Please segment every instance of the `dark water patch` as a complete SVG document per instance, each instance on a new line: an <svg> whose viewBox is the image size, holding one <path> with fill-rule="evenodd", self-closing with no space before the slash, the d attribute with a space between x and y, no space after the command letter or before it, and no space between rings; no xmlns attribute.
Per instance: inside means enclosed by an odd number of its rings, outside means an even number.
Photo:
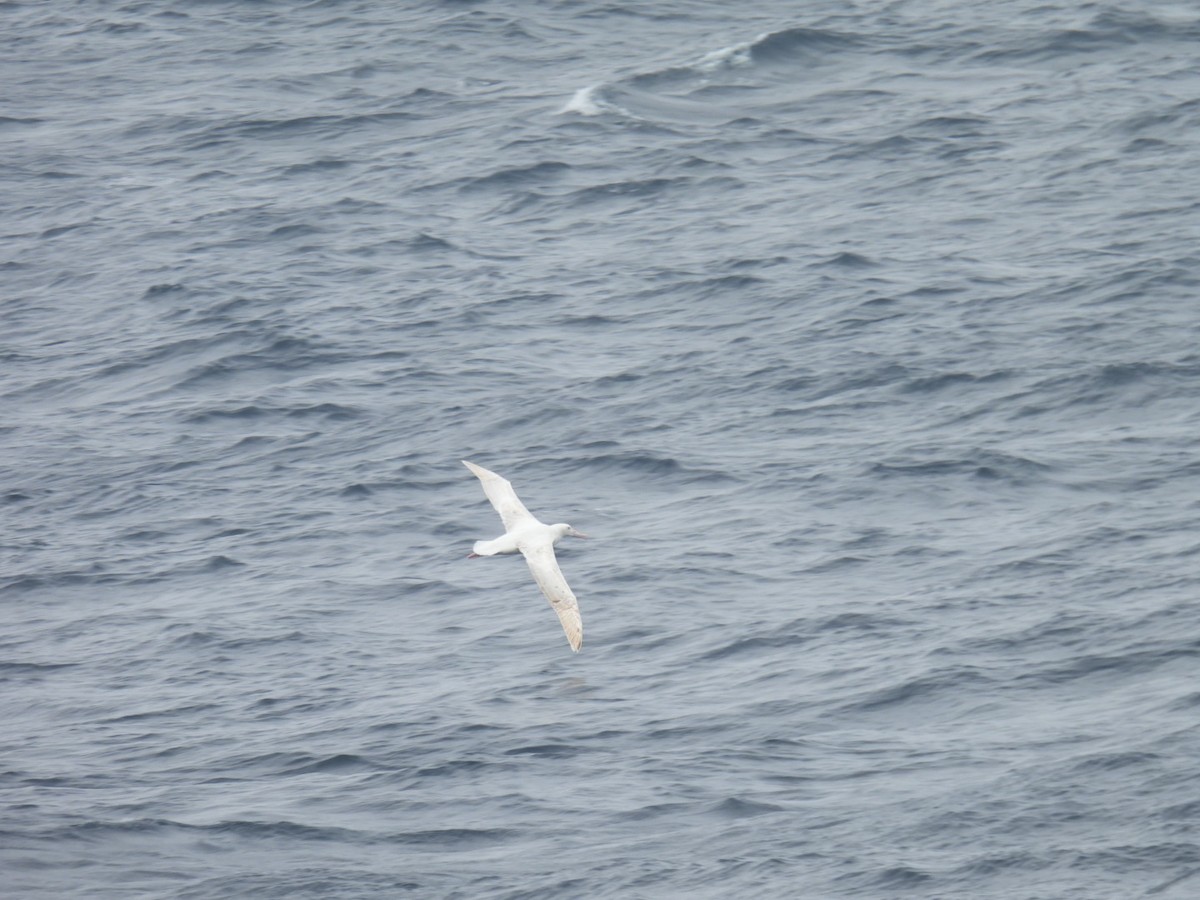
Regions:
<svg viewBox="0 0 1200 900"><path fill-rule="evenodd" d="M1145 891L1147 896L1157 895L1186 881L1200 874L1200 867L1196 867L1187 870Z"/></svg>
<svg viewBox="0 0 1200 900"><path fill-rule="evenodd" d="M361 418L365 412L360 408L329 402L286 408L284 413L290 418L302 418L317 417L333 421L343 422Z"/></svg>
<svg viewBox="0 0 1200 900"><path fill-rule="evenodd" d="M1166 15L1157 16L1144 9L1117 7L1102 7L1095 14L1090 24L1095 29L1125 33L1142 39L1178 41L1186 43L1200 37L1200 20L1193 15L1186 18Z"/></svg>
<svg viewBox="0 0 1200 900"><path fill-rule="evenodd" d="M0 660L0 677L19 677L38 676L66 669L74 668L80 664L74 662L68 663L37 663L22 661L8 661Z"/></svg>
<svg viewBox="0 0 1200 900"><path fill-rule="evenodd" d="M699 75L697 70L689 66L671 67L656 71L638 74L629 79L627 83L633 87L643 90L657 91L666 90L692 84Z"/></svg>
<svg viewBox="0 0 1200 900"><path fill-rule="evenodd" d="M1200 846L1189 842L1162 842L1119 845L1075 853L1069 864L1074 868L1085 868L1096 865L1125 866L1166 865L1176 867L1193 866L1200 861Z"/></svg>
<svg viewBox="0 0 1200 900"><path fill-rule="evenodd" d="M551 422L569 419L575 416L577 412L576 408L572 406L541 402L537 404L528 404L516 414L499 419L494 426L495 430L500 433L510 433L515 430L526 430Z"/></svg>
<svg viewBox="0 0 1200 900"><path fill-rule="evenodd" d="M755 41L750 47L751 58L757 63L810 63L814 60L839 56L863 46L861 39L849 34L828 30L797 27L773 32Z"/></svg>
<svg viewBox="0 0 1200 900"><path fill-rule="evenodd" d="M1198 799L1172 805L1162 810L1159 814L1163 817L1172 820L1190 822L1200 821L1200 799Z"/></svg>
<svg viewBox="0 0 1200 900"><path fill-rule="evenodd" d="M1033 853L1018 851L1014 852L993 852L972 861L955 871L959 876L993 878L1011 872L1036 872L1056 865L1057 861Z"/></svg>
<svg viewBox="0 0 1200 900"><path fill-rule="evenodd" d="M24 117L4 116L0 115L0 129L15 128L22 126L36 125L44 122L46 120L36 117Z"/></svg>
<svg viewBox="0 0 1200 900"><path fill-rule="evenodd" d="M817 561L802 571L811 574L817 574L833 572L861 565L870 561L867 558L849 555L841 555Z"/></svg>
<svg viewBox="0 0 1200 900"><path fill-rule="evenodd" d="M258 841L283 839L307 842L319 842L332 841L357 843L370 841L369 836L355 830L328 826L312 826L286 820L269 821L233 820L205 826L181 826L177 823L168 823L177 827L190 827L217 834L234 836L241 840Z"/></svg>
<svg viewBox="0 0 1200 900"><path fill-rule="evenodd" d="M457 251L461 249L449 241L432 234L421 233L408 241L408 248L416 253L435 253L439 251Z"/></svg>
<svg viewBox="0 0 1200 900"><path fill-rule="evenodd" d="M976 53L972 58L972 62L994 64L1008 64L1020 62L1052 62L1064 66L1072 56L1098 54L1131 46L1137 43L1137 37L1122 30L1108 27L1088 28L1059 29L1048 32L1033 40L1025 41L1017 45L989 49Z"/></svg>
<svg viewBox="0 0 1200 900"><path fill-rule="evenodd" d="M593 455L587 460L589 467L626 469L637 473L658 476L675 476L684 470L682 466L676 459L654 456L654 455L627 452L618 454L605 453Z"/></svg>
<svg viewBox="0 0 1200 900"><path fill-rule="evenodd" d="M868 613L850 612L843 612L820 621L813 627L814 633L851 631L873 633L882 631L891 632L899 628L912 626L912 621Z"/></svg>
<svg viewBox="0 0 1200 900"><path fill-rule="evenodd" d="M686 178L652 178L648 179L621 181L603 184L575 190L569 195L572 203L586 206L618 200L638 200L654 198L663 194L674 187L685 185L690 181Z"/></svg>
<svg viewBox="0 0 1200 900"><path fill-rule="evenodd" d="M847 251L843 251L817 265L837 267L852 269L860 269L873 268L879 266L877 262L863 255Z"/></svg>
<svg viewBox="0 0 1200 900"><path fill-rule="evenodd" d="M303 136L318 140L330 138L360 127L394 127L417 117L412 113L396 111L359 115L319 115L276 118L252 118L209 125L191 136L186 146L189 150L200 151L239 141L284 141Z"/></svg>
<svg viewBox="0 0 1200 900"><path fill-rule="evenodd" d="M214 648L224 651L237 651L255 648L266 651L278 645L310 643L316 639L313 635L301 630L281 630L276 626L250 634L212 629L199 629L189 624L178 623L167 626L164 631L171 646L176 649L197 649Z"/></svg>
<svg viewBox="0 0 1200 900"><path fill-rule="evenodd" d="M798 648L804 645L810 638L801 635L788 633L773 635L738 639L702 654L700 660L711 661L721 660L747 653L755 654L765 650L771 650L782 647L794 647Z"/></svg>
<svg viewBox="0 0 1200 900"><path fill-rule="evenodd" d="M184 416L184 421L194 425L211 425L221 421L236 422L249 422L267 419L322 419L335 422L350 421L361 418L362 410L357 408L344 406L339 403L320 403L302 407L283 407L261 406L255 402L246 405L224 409L202 409ZM269 443L269 439L259 438L260 442Z"/></svg>
<svg viewBox="0 0 1200 900"><path fill-rule="evenodd" d="M237 527L232 528L223 528L211 535L210 539L215 540L231 537L238 537L252 533L249 529ZM239 442L240 446L243 442Z"/></svg>
<svg viewBox="0 0 1200 900"><path fill-rule="evenodd" d="M879 388L903 383L912 376L913 370L905 365L888 362L881 364L852 369L852 371L823 376L813 384L813 390L804 392L805 398L810 401L826 400L844 394L875 391ZM788 385L790 390L796 390L796 381L790 380L784 383Z"/></svg>
<svg viewBox="0 0 1200 900"><path fill-rule="evenodd" d="M735 820L754 817L784 811L784 807L770 803L746 800L736 797L729 797L709 809L709 814L725 819Z"/></svg>
<svg viewBox="0 0 1200 900"><path fill-rule="evenodd" d="M201 183L209 181L218 181L231 179L235 177L232 173L221 169L212 169L192 175L187 179L188 183Z"/></svg>
<svg viewBox="0 0 1200 900"><path fill-rule="evenodd" d="M198 835L231 835L242 839L259 840L283 838L304 841L324 841L351 838L364 839L363 835L346 829L308 826L285 820L267 821L234 820L204 825L191 824L164 818L141 818L122 821L91 821L55 829L45 835L60 840L92 843L125 837L165 836L174 833Z"/></svg>
<svg viewBox="0 0 1200 900"><path fill-rule="evenodd" d="M162 283L150 286L143 292L142 299L147 300L163 298L171 296L177 296L187 291L184 285L177 283Z"/></svg>
<svg viewBox="0 0 1200 900"><path fill-rule="evenodd" d="M910 379L901 387L902 391L912 393L934 393L975 384L989 384L1008 379L1011 374L1005 371L1000 371L981 375L964 372L948 372L931 375L918 376Z"/></svg>
<svg viewBox="0 0 1200 900"><path fill-rule="evenodd" d="M1077 771L1083 773L1095 771L1107 771L1122 770L1132 767L1139 769L1162 760L1158 754L1145 752L1121 752L1119 753L1107 753L1092 755L1077 762L1073 768Z"/></svg>
<svg viewBox="0 0 1200 900"><path fill-rule="evenodd" d="M138 22L109 22L100 26L101 30L110 34L122 34L143 32L149 29L144 23Z"/></svg>
<svg viewBox="0 0 1200 900"><path fill-rule="evenodd" d="M192 368L175 385L175 390L190 390L210 386L214 383L233 380L247 373L272 371L290 373L345 359L345 354L334 349L322 347L305 339L293 338L281 338L254 351L233 353L218 360L203 363ZM266 411L252 404L232 408L245 411L245 415L252 417Z"/></svg>
<svg viewBox="0 0 1200 900"><path fill-rule="evenodd" d="M409 596L431 595L436 597L449 595L457 590L456 586L444 581L412 578L401 578L389 585L389 590L395 590Z"/></svg>
<svg viewBox="0 0 1200 900"><path fill-rule="evenodd" d="M901 683L872 691L865 697L850 704L848 708L864 711L873 711L900 706L933 701L949 693L957 698L963 691L976 692L990 688L995 680L980 668L972 666L955 666L936 670L929 674L907 679Z"/></svg>
<svg viewBox="0 0 1200 900"><path fill-rule="evenodd" d="M222 642L222 637L213 631L195 630L190 630L185 634L180 635L172 639L172 644L178 648L194 648L210 646Z"/></svg>
<svg viewBox="0 0 1200 900"><path fill-rule="evenodd" d="M283 168L283 174L288 176L312 173L330 173L349 168L352 164L350 160L335 158L322 158L309 162L293 164Z"/></svg>
<svg viewBox="0 0 1200 900"><path fill-rule="evenodd" d="M40 233L40 237L45 238L54 238L81 229L86 229L96 224L94 219L87 221L81 221L69 224L50 227Z"/></svg>
<svg viewBox="0 0 1200 900"><path fill-rule="evenodd" d="M879 889L892 890L908 890L920 888L933 880L933 876L926 872L907 866L898 866L888 868L874 875L871 881L871 885Z"/></svg>
<svg viewBox="0 0 1200 900"><path fill-rule="evenodd" d="M531 756L541 758L568 758L583 752L583 748L565 744L541 744L509 749L504 754L508 756Z"/></svg>
<svg viewBox="0 0 1200 900"><path fill-rule="evenodd" d="M1044 683L1064 683L1086 678L1110 677L1115 675L1124 677L1145 674L1177 660L1189 660L1200 656L1200 640L1184 641L1171 644L1160 644L1140 649L1129 649L1120 653L1103 654L1097 653L1079 655L1061 664L1044 668L1020 677L1021 681L1036 681Z"/></svg>
<svg viewBox="0 0 1200 900"><path fill-rule="evenodd" d="M735 258L730 259L725 262L725 267L736 270L749 268L760 269L773 268L782 266L792 263L792 258L785 256L775 256L771 257L757 257Z"/></svg>
<svg viewBox="0 0 1200 900"><path fill-rule="evenodd" d="M286 631L276 630L266 634L257 634L252 636L230 637L224 641L223 646L229 650L239 650L249 648L265 648L280 644L305 644L319 641L319 637L315 634L305 631L295 629Z"/></svg>
<svg viewBox="0 0 1200 900"><path fill-rule="evenodd" d="M438 100L451 100L456 97L453 93L423 86L412 89L407 93L402 95L401 100L412 101L419 104L427 104L431 101Z"/></svg>
<svg viewBox="0 0 1200 900"><path fill-rule="evenodd" d="M186 704L175 707L132 713L127 713L109 718L98 720L103 724L114 724L143 721L181 716L186 716L190 714L207 712L219 708L215 703L198 703L196 704Z"/></svg>
<svg viewBox="0 0 1200 900"><path fill-rule="evenodd" d="M57 572L51 573L18 575L0 584L0 592L23 592L49 589L54 590L73 587L95 587L102 584L112 583L121 580L120 576L104 574L100 568L91 568L85 572Z"/></svg>
<svg viewBox="0 0 1200 900"><path fill-rule="evenodd" d="M627 324L627 320L599 314L590 314L581 316L566 316L560 320L563 325L585 328L610 328Z"/></svg>
<svg viewBox="0 0 1200 900"><path fill-rule="evenodd" d="M465 191L499 189L507 189L531 185L542 185L560 180L564 175L572 170L572 166L566 163L554 161L546 161L529 165L501 169L487 174L470 179L463 183L460 189Z"/></svg>
<svg viewBox="0 0 1200 900"><path fill-rule="evenodd" d="M983 571L987 576L1005 578L1035 576L1041 577L1060 576L1077 568L1076 557L1068 550L1036 552L1026 557L1010 560L986 567Z"/></svg>
<svg viewBox="0 0 1200 900"><path fill-rule="evenodd" d="M925 284L906 292L902 295L904 298L921 299L927 299L931 298L935 299L962 293L962 288L955 286L949 286L942 284Z"/></svg>
<svg viewBox="0 0 1200 900"><path fill-rule="evenodd" d="M650 804L642 807L617 814L620 819L630 821L643 821L657 819L666 816L674 816L688 809L688 804L676 802Z"/></svg>
<svg viewBox="0 0 1200 900"><path fill-rule="evenodd" d="M296 223L277 227L268 232L267 238L274 240L286 240L299 237L307 237L324 233L324 229L317 226L305 223Z"/></svg>
<svg viewBox="0 0 1200 900"><path fill-rule="evenodd" d="M243 872L236 875L211 877L208 873L190 883L177 886L171 895L179 900L222 900L239 895L272 900L322 900L333 897L404 896L430 888L428 883L399 876L359 870L352 873L335 872L324 866L298 866L287 871L274 871L268 874Z"/></svg>
<svg viewBox="0 0 1200 900"><path fill-rule="evenodd" d="M472 775L497 764L475 759L459 759L444 763L419 769L416 774L422 778L437 778L461 775Z"/></svg>
<svg viewBox="0 0 1200 900"><path fill-rule="evenodd" d="M479 253L450 240L430 233L422 232L398 245L404 249L414 254L423 256L427 255L434 256L446 253L461 254L469 257L483 259L500 259L504 257Z"/></svg>
<svg viewBox="0 0 1200 900"><path fill-rule="evenodd" d="M468 828L445 828L397 833L388 836L387 842L419 846L427 846L455 850L466 850L508 841L518 834L513 830L496 828L490 829Z"/></svg>
<svg viewBox="0 0 1200 900"><path fill-rule="evenodd" d="M1140 111L1120 121L1115 127L1115 132L1141 136L1146 131L1173 136L1179 136L1195 127L1200 120L1200 98L1173 103L1165 107Z"/></svg>
<svg viewBox="0 0 1200 900"><path fill-rule="evenodd" d="M349 774L374 771L379 768L375 763L359 755L342 753L316 760L289 770L286 774Z"/></svg>
<svg viewBox="0 0 1200 900"><path fill-rule="evenodd" d="M203 563L203 569L207 571L219 571L227 569L244 567L246 564L240 561L227 556L218 554L211 557Z"/></svg>
<svg viewBox="0 0 1200 900"><path fill-rule="evenodd" d="M180 830L188 830L191 826L163 818L143 818L126 821L90 821L55 829L53 835L55 839L69 841L91 842L128 836L142 836Z"/></svg>
<svg viewBox="0 0 1200 900"><path fill-rule="evenodd" d="M240 779L257 778L286 778L296 774L317 773L328 770L336 771L344 767L356 771L366 771L376 769L375 765L353 754L338 754L323 756L297 752L273 752L253 755L247 754L231 757L223 761L221 768L223 777ZM297 709L310 709L305 704Z"/></svg>
<svg viewBox="0 0 1200 900"><path fill-rule="evenodd" d="M1171 364L1164 363L1134 362L1106 364L1098 369L1094 376L1095 383L1102 387L1117 387L1160 378L1189 380L1200 378L1200 364L1194 363Z"/></svg>
<svg viewBox="0 0 1200 900"><path fill-rule="evenodd" d="M926 478L931 476L964 475L986 479L1000 479L1013 484L1041 483L1054 471L1053 467L1024 457L995 451L977 450L970 457L953 459L932 459L908 462L885 462L871 464L869 473L882 477L905 477Z"/></svg>
<svg viewBox="0 0 1200 900"><path fill-rule="evenodd" d="M1147 154L1168 152L1175 149L1175 145L1163 140L1155 138L1138 138L1129 142L1122 148L1122 152L1131 155Z"/></svg>
<svg viewBox="0 0 1200 900"><path fill-rule="evenodd" d="M930 156L947 148L941 140L922 137L910 137L905 134L896 134L867 143L854 143L832 152L827 159L831 162L835 162L865 159L876 161L896 162L920 156Z"/></svg>
<svg viewBox="0 0 1200 900"><path fill-rule="evenodd" d="M983 133L989 125L989 120L980 117L970 116L939 115L920 120L909 126L909 130L928 132L953 138L976 137Z"/></svg>
<svg viewBox="0 0 1200 900"><path fill-rule="evenodd" d="M707 298L741 294L756 287L769 283L767 279L755 276L745 275L721 275L683 285L683 288L697 298Z"/></svg>
<svg viewBox="0 0 1200 900"><path fill-rule="evenodd" d="M612 470L624 472L631 477L676 480L688 482L725 483L737 482L736 478L723 472L687 467L675 459L647 453L629 451L620 454L601 453L590 456L586 461L587 468L595 470Z"/></svg>
<svg viewBox="0 0 1200 900"><path fill-rule="evenodd" d="M343 197L328 207L332 210L344 215L364 214L368 216L386 211L391 208L388 203L380 200L374 200L358 197Z"/></svg>
<svg viewBox="0 0 1200 900"><path fill-rule="evenodd" d="M813 374L793 375L779 382L774 385L775 389L786 392L805 392L823 382L824 377L815 373Z"/></svg>

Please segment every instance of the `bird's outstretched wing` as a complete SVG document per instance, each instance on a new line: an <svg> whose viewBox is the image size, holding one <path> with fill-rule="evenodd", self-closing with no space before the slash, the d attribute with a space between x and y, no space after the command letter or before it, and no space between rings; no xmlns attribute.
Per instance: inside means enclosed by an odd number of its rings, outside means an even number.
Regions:
<svg viewBox="0 0 1200 900"><path fill-rule="evenodd" d="M517 526L532 521L537 521L518 498L509 481L485 468L464 460L464 465L479 478L486 496L499 514L506 530L510 532Z"/></svg>
<svg viewBox="0 0 1200 900"><path fill-rule="evenodd" d="M576 598L565 580L557 563L552 543L548 542L525 546L521 550L538 585L558 617L573 651L578 652L582 644L583 630L581 615Z"/></svg>

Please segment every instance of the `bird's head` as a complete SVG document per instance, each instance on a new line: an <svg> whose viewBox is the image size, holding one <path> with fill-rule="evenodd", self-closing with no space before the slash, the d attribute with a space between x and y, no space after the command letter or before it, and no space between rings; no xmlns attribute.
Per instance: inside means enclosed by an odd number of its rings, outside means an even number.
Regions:
<svg viewBox="0 0 1200 900"><path fill-rule="evenodd" d="M565 536L580 538L587 538L587 535L578 531L568 524L560 523L553 526L557 534L557 540Z"/></svg>

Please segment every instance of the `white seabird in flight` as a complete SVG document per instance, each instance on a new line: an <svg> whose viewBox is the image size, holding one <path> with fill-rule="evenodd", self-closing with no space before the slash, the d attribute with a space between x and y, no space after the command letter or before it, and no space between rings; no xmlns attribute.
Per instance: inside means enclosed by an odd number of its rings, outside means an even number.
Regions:
<svg viewBox="0 0 1200 900"><path fill-rule="evenodd" d="M522 552L539 587L557 614L573 651L578 652L582 644L583 628L577 600L559 569L553 547L564 536L583 538L588 537L565 523L549 525L542 523L529 512L518 498L509 481L489 470L464 460L464 465L481 480L485 494L502 519L506 533L492 541L476 541L468 558L473 558Z"/></svg>

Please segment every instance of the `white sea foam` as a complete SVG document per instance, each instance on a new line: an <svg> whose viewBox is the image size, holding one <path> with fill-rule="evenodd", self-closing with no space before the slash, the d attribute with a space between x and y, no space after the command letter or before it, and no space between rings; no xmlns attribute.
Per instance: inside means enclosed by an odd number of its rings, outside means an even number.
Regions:
<svg viewBox="0 0 1200 900"><path fill-rule="evenodd" d="M586 116L593 116L602 114L605 110L605 106L597 97L598 86L590 86L578 90L567 104L560 110L560 114L575 113Z"/></svg>
<svg viewBox="0 0 1200 900"><path fill-rule="evenodd" d="M723 66L739 66L748 65L751 61L751 53L753 45L767 36L763 34L751 41L741 43L716 50L704 55L695 65L696 69L703 72L711 72Z"/></svg>

